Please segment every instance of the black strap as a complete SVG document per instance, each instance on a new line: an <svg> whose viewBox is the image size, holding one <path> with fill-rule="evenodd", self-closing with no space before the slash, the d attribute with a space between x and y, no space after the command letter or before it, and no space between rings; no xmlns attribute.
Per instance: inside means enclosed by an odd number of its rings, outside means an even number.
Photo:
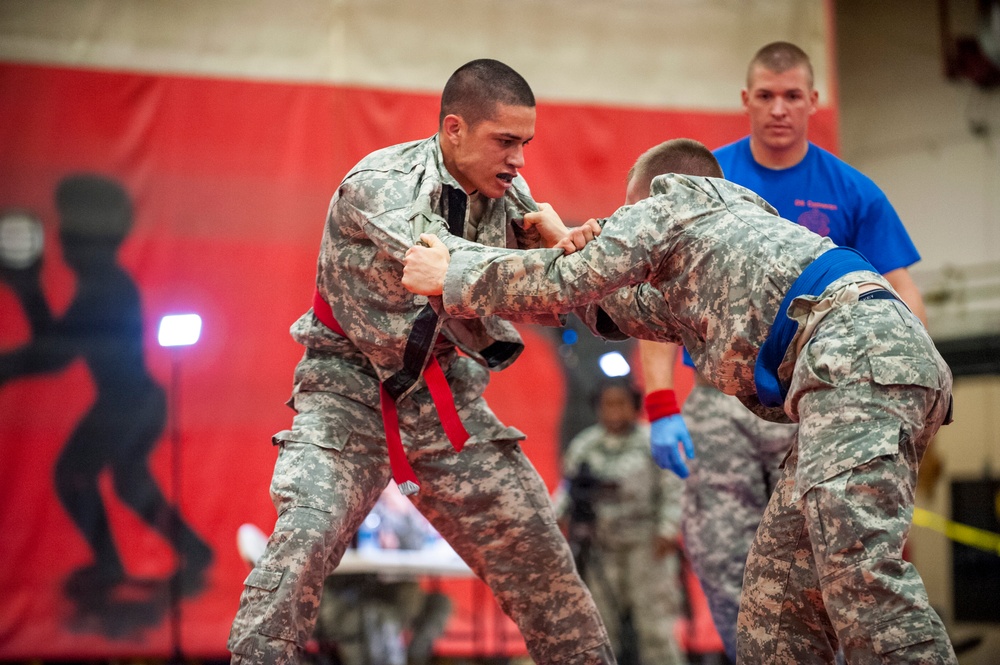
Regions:
<svg viewBox="0 0 1000 665"><path fill-rule="evenodd" d="M506 361L515 353L523 348L523 344L515 342L500 341L496 341L481 351L480 352L489 367L494 368Z"/></svg>
<svg viewBox="0 0 1000 665"><path fill-rule="evenodd" d="M463 190L446 185L447 195L447 219L450 233L455 236L460 237L464 237L464 233L466 213L468 198Z"/></svg>
<svg viewBox="0 0 1000 665"><path fill-rule="evenodd" d="M909 306L892 292L886 289L875 289L875 290L864 293L859 296L858 301L876 300L880 299L889 300L895 300L901 303L905 307L909 310Z"/></svg>
<svg viewBox="0 0 1000 665"><path fill-rule="evenodd" d="M427 304L420 312L408 337L404 353L403 368L384 382L384 386L391 397L395 400L414 384L422 373L427 351L434 342L434 333L438 317L431 305Z"/></svg>
<svg viewBox="0 0 1000 665"><path fill-rule="evenodd" d="M408 337L403 358L403 368L385 381L383 385L394 401L413 385L421 376L427 354L434 342L434 337L438 316L429 303L420 312ZM466 208L468 197L461 189L445 186L447 194L447 216L450 233L462 237L464 232Z"/></svg>
<svg viewBox="0 0 1000 665"><path fill-rule="evenodd" d="M858 301L881 299L892 300L899 300L895 294L888 290L884 289L877 289L862 294L858 297Z"/></svg>

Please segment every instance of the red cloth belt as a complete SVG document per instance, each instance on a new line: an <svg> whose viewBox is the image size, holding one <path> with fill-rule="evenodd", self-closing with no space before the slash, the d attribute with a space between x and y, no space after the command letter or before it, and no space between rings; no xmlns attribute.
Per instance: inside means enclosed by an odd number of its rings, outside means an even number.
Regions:
<svg viewBox="0 0 1000 665"><path fill-rule="evenodd" d="M380 404L388 451L393 477L403 494L412 494L419 490L419 482L406 456L401 439L396 402L386 389L384 382L380 382ZM422 373L440 417L443 428L454 449L460 452L470 436L459 418L452 393L442 369L435 355L431 353ZM314 294L313 310L318 320L331 330L341 336L348 337L335 318L329 305L317 290Z"/></svg>

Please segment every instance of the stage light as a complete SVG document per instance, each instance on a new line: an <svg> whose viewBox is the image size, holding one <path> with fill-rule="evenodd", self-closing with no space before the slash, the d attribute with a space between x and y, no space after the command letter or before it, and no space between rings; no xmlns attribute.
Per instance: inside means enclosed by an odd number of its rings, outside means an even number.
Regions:
<svg viewBox="0 0 1000 665"><path fill-rule="evenodd" d="M15 270L21 270L31 267L41 258L44 246L44 231L41 223L36 217L29 213L21 211L9 211L0 216L0 267Z"/></svg>
<svg viewBox="0 0 1000 665"><path fill-rule="evenodd" d="M602 354L599 359L599 366L606 376L611 377L619 377L628 375L631 371L630 365L621 353L615 351Z"/></svg>
<svg viewBox="0 0 1000 665"><path fill-rule="evenodd" d="M158 341L160 345L166 347L191 345L197 342L200 336L202 321L200 316L196 314L166 315L161 319L158 334Z"/></svg>
<svg viewBox="0 0 1000 665"><path fill-rule="evenodd" d="M197 314L175 314L162 316L158 331L158 341L161 346L171 348L171 372L169 404L170 453L172 481L171 492L175 509L179 516L182 512L182 439L180 409L181 403L181 347L193 345L199 340L203 319ZM181 665L185 664L182 637L181 578L176 572L170 579L169 599L170 609L170 629L173 654L167 665ZM181 552L177 520L171 522L169 536L176 552Z"/></svg>

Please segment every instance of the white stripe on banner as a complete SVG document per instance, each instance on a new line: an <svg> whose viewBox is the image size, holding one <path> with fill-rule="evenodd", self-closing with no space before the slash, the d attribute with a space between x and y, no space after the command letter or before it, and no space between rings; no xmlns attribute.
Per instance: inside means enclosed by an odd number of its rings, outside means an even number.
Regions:
<svg viewBox="0 0 1000 665"><path fill-rule="evenodd" d="M738 107L747 61L762 44L779 39L794 41L812 55L822 105L829 104L829 0L509 0L500 4L489 0L211 0L5 0L0 3L0 60L21 62L211 76L320 83L437 92L457 65L478 57L494 57L511 65L529 79L538 97L551 101L730 111Z"/></svg>

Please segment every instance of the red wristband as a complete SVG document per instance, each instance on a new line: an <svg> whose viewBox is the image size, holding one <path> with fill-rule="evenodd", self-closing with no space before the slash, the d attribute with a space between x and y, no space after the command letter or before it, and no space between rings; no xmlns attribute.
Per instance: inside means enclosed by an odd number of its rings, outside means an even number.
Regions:
<svg viewBox="0 0 1000 665"><path fill-rule="evenodd" d="M648 417L651 422L661 418L681 413L676 398L676 392L672 389L663 389L648 393L645 397L645 406Z"/></svg>

